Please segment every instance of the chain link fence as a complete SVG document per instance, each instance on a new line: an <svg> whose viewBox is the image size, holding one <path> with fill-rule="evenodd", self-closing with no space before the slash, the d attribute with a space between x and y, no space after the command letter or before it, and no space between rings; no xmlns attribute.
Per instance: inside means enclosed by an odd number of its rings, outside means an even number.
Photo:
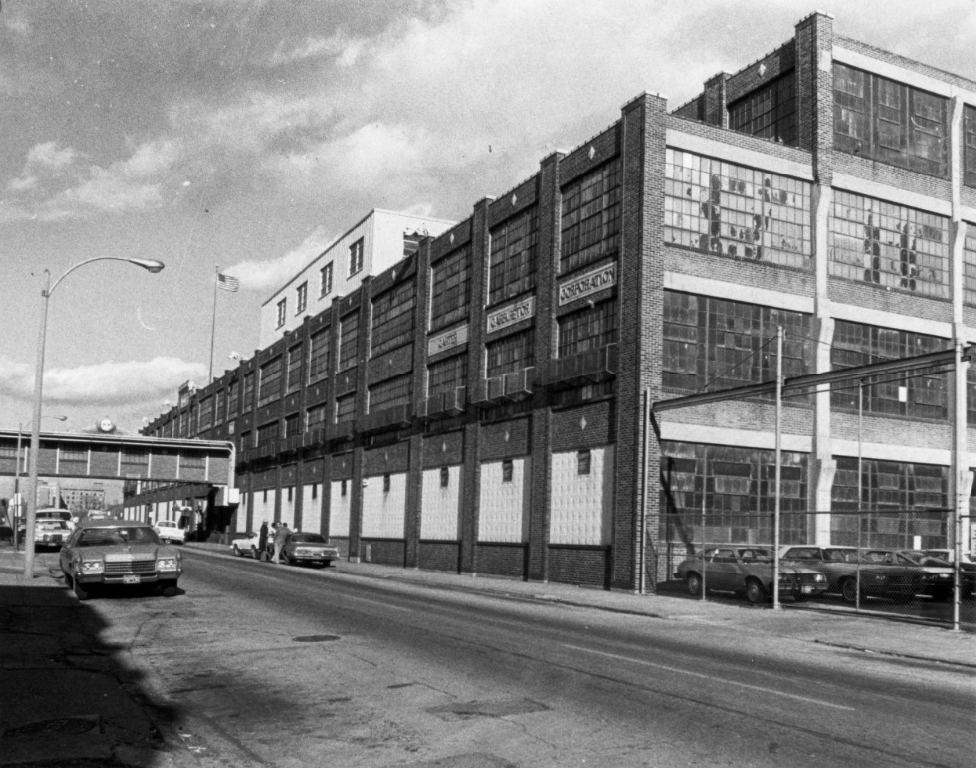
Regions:
<svg viewBox="0 0 976 768"><path fill-rule="evenodd" d="M976 564L972 563L967 540L962 561L956 564L951 545L952 513L945 509L902 510L884 509L827 512L791 511L780 513L779 552L774 552L774 517L769 513L731 513L707 510L669 514L665 520L664 561L671 587L699 599L744 598L760 604L777 597L783 608L798 606L891 615L976 630Z"/></svg>

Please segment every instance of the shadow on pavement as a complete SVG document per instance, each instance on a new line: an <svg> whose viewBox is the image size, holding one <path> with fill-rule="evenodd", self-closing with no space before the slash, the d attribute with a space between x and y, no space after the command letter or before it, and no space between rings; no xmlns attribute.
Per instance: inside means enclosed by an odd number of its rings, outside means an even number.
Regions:
<svg viewBox="0 0 976 768"><path fill-rule="evenodd" d="M159 729L173 722L177 711L154 701L143 685L142 674L125 661L126 648L110 644L104 638L108 626L96 610L79 602L62 585L42 576L28 582L5 575L0 582L0 766L13 766L38 763L54 766L92 766L128 764L151 767L163 765L166 746Z"/></svg>

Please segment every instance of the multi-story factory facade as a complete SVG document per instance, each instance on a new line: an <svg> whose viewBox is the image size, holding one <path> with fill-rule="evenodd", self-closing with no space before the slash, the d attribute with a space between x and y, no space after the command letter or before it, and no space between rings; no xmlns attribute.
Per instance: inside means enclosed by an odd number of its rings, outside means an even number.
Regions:
<svg viewBox="0 0 976 768"><path fill-rule="evenodd" d="M572 151L541 158L538 172L506 192L474 203L470 216L316 314L149 425L145 434L235 440L241 504L231 525L241 531L275 519L328 535L352 557L393 565L637 589L663 581L690 539L769 541L774 492L774 402L764 397L650 413L651 402L774 378L776 329L784 329L783 368L787 377L949 349L974 340L976 321L976 83L835 34L831 16L816 13L797 23L793 38L739 72L713 76L696 99L670 112L665 98L645 93L623 105L619 120ZM952 494L970 491L952 478L953 374L934 372L858 388L837 386L783 403L780 499L784 540L850 545L863 531L880 544L946 546L946 518L918 519L910 531L897 513L907 509L947 510ZM869 520L842 514L864 506L874 511Z"/></svg>

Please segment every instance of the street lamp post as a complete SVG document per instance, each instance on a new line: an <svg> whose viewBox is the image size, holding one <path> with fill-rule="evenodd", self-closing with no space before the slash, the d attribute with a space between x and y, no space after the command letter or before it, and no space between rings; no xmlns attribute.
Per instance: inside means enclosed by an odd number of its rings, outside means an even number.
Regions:
<svg viewBox="0 0 976 768"><path fill-rule="evenodd" d="M13 527L14 545L15 549L19 548L18 533L18 520L20 519L22 511L22 502L19 485L21 467L23 460L21 453L21 447L23 432L23 424L21 421L18 426L17 444L15 458L15 475L14 496L16 500L14 515ZM63 422L67 420L69 416L61 415L44 417L58 420ZM27 427L31 427L33 422L29 422Z"/></svg>
<svg viewBox="0 0 976 768"><path fill-rule="evenodd" d="M37 494L40 427L42 416L42 402L43 376L47 323L50 296L61 282L72 272L81 267L94 261L107 260L127 262L141 267L154 274L163 270L165 266L163 262L155 260L107 256L102 256L84 260L72 266L51 285L50 271L45 269L46 284L41 293L43 302L38 339L38 348L35 377L34 405L29 460L28 500L25 541L24 574L26 578L33 578Z"/></svg>

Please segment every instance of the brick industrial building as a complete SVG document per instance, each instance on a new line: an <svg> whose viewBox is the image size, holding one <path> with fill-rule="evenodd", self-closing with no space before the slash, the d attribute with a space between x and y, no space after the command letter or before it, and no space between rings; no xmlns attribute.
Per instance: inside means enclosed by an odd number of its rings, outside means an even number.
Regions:
<svg viewBox="0 0 976 768"><path fill-rule="evenodd" d="M832 17L817 12L797 23L794 37L735 74L719 73L694 100L670 112L664 97L643 94L623 105L619 120L572 151L541 158L538 172L504 193L475 202L469 217L437 236L421 240L417 251L292 329L146 427L145 434L235 440L241 504L229 526L255 530L262 520L282 519L332 537L350 556L395 566L491 574L628 589L652 588L667 576L690 539L769 541L773 492L774 402L760 397L649 414L651 402L774 378L776 328L785 329L783 364L787 377L953 348L976 338L976 83L834 34ZM949 499L970 489L953 478L953 374L933 372L856 389L841 386L787 400L783 408L781 505L785 540L848 544L863 532L879 545L946 546ZM937 513L906 528L897 511L923 508ZM137 513L151 515L151 491L129 500ZM868 520L842 514L863 505L875 512Z"/></svg>

